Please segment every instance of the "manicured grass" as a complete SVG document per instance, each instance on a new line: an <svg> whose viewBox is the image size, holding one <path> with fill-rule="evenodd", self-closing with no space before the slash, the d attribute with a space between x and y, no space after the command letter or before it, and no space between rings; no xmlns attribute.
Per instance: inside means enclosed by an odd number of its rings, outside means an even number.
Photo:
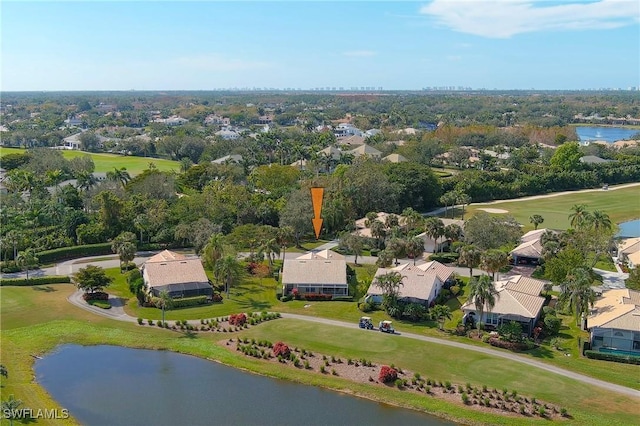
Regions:
<svg viewBox="0 0 640 426"><path fill-rule="evenodd" d="M116 154L102 153L90 153L81 151L63 150L62 153L65 159L70 159L87 155L91 156L95 164L95 172L106 172L118 168L125 167L131 175L136 175L148 168L150 163L154 163L158 170L164 171L168 171L172 170L179 171L180 167L180 163L176 161L156 158L152 158L128 156L124 156ZM4 147L0 149L0 157L12 153L21 153L26 150L19 148L8 148Z"/></svg>
<svg viewBox="0 0 640 426"><path fill-rule="evenodd" d="M589 211L600 210L608 214L613 223L618 223L639 218L640 208L640 186L614 190L610 187L609 191L597 190L593 192L573 193L538 199L528 199L488 204L473 204L468 207L464 217L468 218L481 208L491 208L508 210L509 214L515 217L517 221L524 225L523 231L533 230L533 226L529 221L530 215L539 214L545 219L540 227L556 229L566 229L570 226L568 217L571 213L571 206L578 204L586 204Z"/></svg>
<svg viewBox="0 0 640 426"><path fill-rule="evenodd" d="M98 300L91 300L87 302L89 304L98 307L102 309L111 309L111 304L108 302L110 301Z"/></svg>
<svg viewBox="0 0 640 426"><path fill-rule="evenodd" d="M8 367L9 379L2 378L3 395L15 394L28 407L57 407L56 403L32 378L33 355L41 355L64 343L91 344L106 344L155 349L166 349L212 359L246 370L316 386L323 386L391 403L432 412L473 423L496 424L529 424L545 420L521 419L484 414L428 397L410 395L398 390L351 383L341 378L304 371L243 357L216 344L222 337L215 333L190 334L173 332L152 327L114 321L92 314L69 304L66 299L75 289L71 284L59 284L52 290L24 287L0 287L0 307L2 311L2 363ZM292 320L280 319L251 328L240 334L274 341L278 340L319 352L342 357L366 358L377 363L394 363L398 366L420 372L424 377L464 384L469 381L474 384L513 389L524 395L533 396L567 408L574 417L568 424L633 424L637 415L636 408L638 401L505 360L471 352L369 331L348 329ZM40 424L53 424L43 420ZM234 336L228 333L224 339Z"/></svg>

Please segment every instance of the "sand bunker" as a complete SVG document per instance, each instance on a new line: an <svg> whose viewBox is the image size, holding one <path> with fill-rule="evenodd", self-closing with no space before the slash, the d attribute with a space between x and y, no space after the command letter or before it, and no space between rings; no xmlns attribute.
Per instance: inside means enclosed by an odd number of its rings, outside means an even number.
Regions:
<svg viewBox="0 0 640 426"><path fill-rule="evenodd" d="M508 210L491 208L480 208L478 209L489 213L502 214L510 212Z"/></svg>

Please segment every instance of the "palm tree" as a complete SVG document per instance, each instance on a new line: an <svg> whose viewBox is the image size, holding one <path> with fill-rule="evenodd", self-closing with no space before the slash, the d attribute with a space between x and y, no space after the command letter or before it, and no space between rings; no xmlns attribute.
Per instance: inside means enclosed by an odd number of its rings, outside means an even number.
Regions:
<svg viewBox="0 0 640 426"><path fill-rule="evenodd" d="M611 221L609 215L599 210L594 210L591 214L589 218L590 224L595 232L598 233L602 231L610 231L613 226Z"/></svg>
<svg viewBox="0 0 640 426"><path fill-rule="evenodd" d="M134 259L137 248L136 239L136 235L131 232L123 232L112 240L111 248L112 252L118 254L120 262L120 269L122 273L122 268L123 262L128 262Z"/></svg>
<svg viewBox="0 0 640 426"><path fill-rule="evenodd" d="M240 280L242 276L244 271L242 267L235 257L231 255L226 255L219 260L216 264L215 270L217 275L222 278L225 284L227 297L229 299L230 289L234 282Z"/></svg>
<svg viewBox="0 0 640 426"><path fill-rule="evenodd" d="M279 228L278 229L276 238L281 247L283 261L286 256L286 248L290 245L294 238L294 233L295 235L294 229L290 226L284 226Z"/></svg>
<svg viewBox="0 0 640 426"><path fill-rule="evenodd" d="M470 274L469 276L473 278L473 268L477 266L480 262L480 258L481 252L473 245L467 245L460 248L459 253L458 264L462 266L468 266Z"/></svg>
<svg viewBox="0 0 640 426"><path fill-rule="evenodd" d="M275 257L280 255L280 247L277 242L277 238L269 238L263 241L258 248L258 254L264 254L267 258L269 266L272 270Z"/></svg>
<svg viewBox="0 0 640 426"><path fill-rule="evenodd" d="M12 231L7 232L6 237L7 241L12 243L13 251L13 259L15 260L17 256L18 252L18 245L20 242L21 236L19 232L15 230L10 230Z"/></svg>
<svg viewBox="0 0 640 426"><path fill-rule="evenodd" d="M479 314L478 323L478 332L480 332L483 315L486 307L488 313L492 310L495 305L497 291L493 283L488 275L480 275L480 276L472 278L469 283L469 293L467 302L473 302Z"/></svg>
<svg viewBox="0 0 640 426"><path fill-rule="evenodd" d="M204 246L202 256L205 266L209 268L213 271L216 282L219 282L219 277L216 272L216 266L217 262L221 259L224 253L224 235L220 233L215 233L210 236L208 241L206 245Z"/></svg>
<svg viewBox="0 0 640 426"><path fill-rule="evenodd" d="M29 271L31 267L38 264L38 260L33 249L29 249L19 252L15 260L17 265L22 269L26 269L26 275L27 281L29 278Z"/></svg>
<svg viewBox="0 0 640 426"><path fill-rule="evenodd" d="M470 196L464 192L457 192L456 202L462 206L461 220L464 220L465 206L471 203L471 199L472 200Z"/></svg>
<svg viewBox="0 0 640 426"><path fill-rule="evenodd" d="M173 300L170 295L168 291L164 290L159 293L159 294L155 302L157 308L162 308L162 323L164 326L165 320L165 310L171 308L173 304Z"/></svg>
<svg viewBox="0 0 640 426"><path fill-rule="evenodd" d="M452 316L450 307L446 305L436 305L430 310L434 318L438 323L439 329L442 330L444 329L444 323L446 319L451 320Z"/></svg>
<svg viewBox="0 0 640 426"><path fill-rule="evenodd" d="M578 268L569 276L566 284L560 287L562 288L561 298L564 303L568 303L574 314L578 325L582 314L587 315L589 306L593 306L595 299L595 293L592 288L592 280L589 271L585 268Z"/></svg>
<svg viewBox="0 0 640 426"><path fill-rule="evenodd" d="M7 400L3 400L1 404L1 408L5 418L9 419L11 426L13 425L13 420L21 414L18 410L22 404L21 400L15 398L12 393Z"/></svg>
<svg viewBox="0 0 640 426"><path fill-rule="evenodd" d="M143 234L145 232L151 227L151 224L148 215L144 213L137 215L134 221L134 226L139 232L140 243L144 243Z"/></svg>
<svg viewBox="0 0 640 426"><path fill-rule="evenodd" d="M417 211L410 207L407 208L402 211L402 216L404 219L405 227L407 234L416 229L421 228L424 220L423 216Z"/></svg>
<svg viewBox="0 0 640 426"><path fill-rule="evenodd" d="M87 171L83 171L78 174L76 180L77 178L77 187L86 192L93 186L97 184L97 180L95 176L91 173Z"/></svg>
<svg viewBox="0 0 640 426"><path fill-rule="evenodd" d="M378 276L376 276L374 280L376 284L382 291L383 297L388 298L393 298L398 296L400 286L403 286L403 282L402 282L405 277L396 271L392 271Z"/></svg>
<svg viewBox="0 0 640 426"><path fill-rule="evenodd" d="M537 214L533 214L535 215L530 216L529 221L534 225L534 229L537 230L538 226L544 222L544 218L541 215Z"/></svg>
<svg viewBox="0 0 640 426"><path fill-rule="evenodd" d="M420 237L417 236L410 239L406 242L406 251L409 256L413 258L413 265L417 264L415 259L422 255L424 251L424 240Z"/></svg>
<svg viewBox="0 0 640 426"><path fill-rule="evenodd" d="M492 273L492 277L495 281L495 275L499 270L508 265L508 257L506 253L500 250L494 249L482 253L480 257L480 261L483 271L484 269L487 273Z"/></svg>
<svg viewBox="0 0 640 426"><path fill-rule="evenodd" d="M589 222L590 213L588 211L586 205L583 204L577 205L572 206L571 210L572 212L569 216L570 224L572 228L577 229L581 228Z"/></svg>
<svg viewBox="0 0 640 426"><path fill-rule="evenodd" d="M463 231L461 227L457 224L453 223L446 226L445 225L444 231L444 235L447 239L452 241L453 242L459 241L462 237L463 235Z"/></svg>
<svg viewBox="0 0 640 426"><path fill-rule="evenodd" d="M428 236L434 240L435 244L434 250L438 248L438 239L444 235L444 224L440 218L434 217L430 217L425 220L425 231ZM434 251L439 251L438 249Z"/></svg>
<svg viewBox="0 0 640 426"><path fill-rule="evenodd" d="M106 175L107 179L115 182L119 182L123 188L131 179L131 177L124 166L119 169L114 167L114 171L108 171Z"/></svg>
<svg viewBox="0 0 640 426"><path fill-rule="evenodd" d="M381 248L383 241L386 235L386 229L383 223L375 219L370 225L370 229L372 237L376 238L376 244L377 248Z"/></svg>

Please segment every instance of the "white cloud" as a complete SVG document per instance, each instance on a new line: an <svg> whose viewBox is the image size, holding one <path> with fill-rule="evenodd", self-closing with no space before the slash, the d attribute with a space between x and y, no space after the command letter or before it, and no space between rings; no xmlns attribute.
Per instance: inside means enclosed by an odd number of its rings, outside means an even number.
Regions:
<svg viewBox="0 0 640 426"><path fill-rule="evenodd" d="M377 52L368 50L358 50L354 51L348 51L341 53L345 56L352 57L370 57L374 56L378 53Z"/></svg>
<svg viewBox="0 0 640 426"><path fill-rule="evenodd" d="M640 3L636 0L603 0L587 3L548 4L549 2L529 0L462 0L435 0L420 9L421 14L434 17L439 23L456 31L491 38L508 38L517 34L532 32L566 30L605 29L615 28L640 23Z"/></svg>
<svg viewBox="0 0 640 426"><path fill-rule="evenodd" d="M462 60L462 56L458 55L450 55L445 58L450 61L454 61L456 62Z"/></svg>
<svg viewBox="0 0 640 426"><path fill-rule="evenodd" d="M204 55L185 56L177 58L172 62L177 65L189 69L214 72L227 72L270 68L274 65L268 62L247 60L235 58L226 57L222 55L214 54L202 54Z"/></svg>

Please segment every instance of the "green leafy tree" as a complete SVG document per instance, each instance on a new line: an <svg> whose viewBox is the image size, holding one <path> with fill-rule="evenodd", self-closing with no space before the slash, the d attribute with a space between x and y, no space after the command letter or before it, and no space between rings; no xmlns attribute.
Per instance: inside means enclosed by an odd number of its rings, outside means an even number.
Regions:
<svg viewBox="0 0 640 426"><path fill-rule="evenodd" d="M587 210L587 206L583 204L575 204L571 209L572 213L568 216L570 223L571 227L575 229L579 229L583 228L587 226L591 220L591 213Z"/></svg>
<svg viewBox="0 0 640 426"><path fill-rule="evenodd" d="M580 159L582 156L577 142L572 142L568 143L565 143L558 147L550 160L550 163L553 168L566 171L578 170L581 164Z"/></svg>
<svg viewBox="0 0 640 426"><path fill-rule="evenodd" d="M387 234L386 228L382 222L378 220L373 220L370 224L369 228L372 236L376 241L376 247L381 248L384 240Z"/></svg>
<svg viewBox="0 0 640 426"><path fill-rule="evenodd" d="M378 258L376 261L376 265L382 268L385 268L390 267L394 259L394 255L392 251L387 249L383 250L378 253Z"/></svg>
<svg viewBox="0 0 640 426"><path fill-rule="evenodd" d="M471 278L468 288L469 293L467 301L474 304L477 312L480 314L477 322L478 332L480 332L484 311L490 312L495 305L496 297L498 294L496 288L488 275L479 275L481 276Z"/></svg>
<svg viewBox="0 0 640 426"><path fill-rule="evenodd" d="M482 250L495 249L510 244L517 244L521 236L521 231L519 223L511 216L492 217L486 212L478 212L465 222L464 229L465 241L474 245Z"/></svg>
<svg viewBox="0 0 640 426"><path fill-rule="evenodd" d="M281 248L282 258L284 259L286 256L286 248L290 246L294 239L294 231L292 227L288 226L283 226L278 228L276 235L277 241Z"/></svg>
<svg viewBox="0 0 640 426"><path fill-rule="evenodd" d="M472 199L471 198L468 194L462 191L456 191L456 203L460 205L462 207L461 216L461 220L464 220L465 208L465 206L470 204Z"/></svg>
<svg viewBox="0 0 640 426"><path fill-rule="evenodd" d="M362 255L362 252L364 248L364 240L363 236L346 233L340 240L340 245L346 249L353 254L355 258L353 262L357 265L358 257Z"/></svg>
<svg viewBox="0 0 640 426"><path fill-rule="evenodd" d="M425 232L430 238L434 240L436 249L438 245L438 241L443 235L444 237L445 227L443 221L439 218L435 217L430 217L425 220L424 226ZM436 251L441 251L442 247L439 248L441 249Z"/></svg>
<svg viewBox="0 0 640 426"><path fill-rule="evenodd" d="M567 278L575 269L586 267L586 258L583 252L575 248L567 248L562 250L554 257L549 258L545 263L545 277L557 285L562 285L566 282Z"/></svg>
<svg viewBox="0 0 640 426"><path fill-rule="evenodd" d="M625 280L625 284L627 288L634 290L640 291L640 268L636 268L629 271L629 277Z"/></svg>
<svg viewBox="0 0 640 426"><path fill-rule="evenodd" d="M422 255L424 251L424 240L417 236L409 239L405 244L406 252L409 257L413 258L413 264L416 265L416 259Z"/></svg>
<svg viewBox="0 0 640 426"><path fill-rule="evenodd" d="M539 225L543 223L544 222L544 218L540 215L539 214L535 214L531 216L530 215L529 221L534 225L534 229L537 230Z"/></svg>
<svg viewBox="0 0 640 426"><path fill-rule="evenodd" d="M119 183L123 188L131 179L131 177L124 166L119 169L114 167L114 170L106 172L106 176L108 180Z"/></svg>
<svg viewBox="0 0 640 426"><path fill-rule="evenodd" d="M392 251L396 265L398 262L398 258L404 257L406 254L406 241L400 238L392 238L388 243L386 249Z"/></svg>
<svg viewBox="0 0 640 426"><path fill-rule="evenodd" d="M93 293L98 291L102 291L105 287L109 286L113 280L113 278L108 276L101 267L93 265L88 265L88 266L79 270L74 276L74 281L77 287L88 293Z"/></svg>
<svg viewBox="0 0 640 426"><path fill-rule="evenodd" d="M135 235L131 232L126 231L120 234L112 240L111 248L112 252L118 254L120 262L120 267L121 273L123 268L123 263L127 263L134 260L137 249L137 239Z"/></svg>
<svg viewBox="0 0 640 426"><path fill-rule="evenodd" d="M498 326L497 331L500 337L504 340L510 342L522 342L522 328L521 324L515 321L510 321L502 324Z"/></svg>
<svg viewBox="0 0 640 426"><path fill-rule="evenodd" d="M91 132L83 132L79 137L83 151L94 152L98 151L100 144L100 139L95 133Z"/></svg>
<svg viewBox="0 0 640 426"><path fill-rule="evenodd" d="M459 241L463 236L463 231L461 227L457 224L453 223L446 226L445 225L444 232L444 237L453 242Z"/></svg>
<svg viewBox="0 0 640 426"><path fill-rule="evenodd" d="M26 270L26 278L29 279L29 272L31 268L37 265L39 261L33 249L26 249L26 250L19 252L15 260L17 265L22 269Z"/></svg>
<svg viewBox="0 0 640 426"><path fill-rule="evenodd" d="M294 239L296 247L300 247L300 243L302 236L309 234L312 230L312 223L313 211L310 194L309 190L302 189L292 192L280 216L280 227L290 227L293 231Z"/></svg>
<svg viewBox="0 0 640 426"><path fill-rule="evenodd" d="M213 233L210 237L207 243L203 249L202 258L206 267L211 269L214 273L214 275L216 282L219 282L219 277L216 272L216 266L218 261L223 257L224 253L224 247L225 239L223 233Z"/></svg>
<svg viewBox="0 0 640 426"><path fill-rule="evenodd" d="M445 305L436 305L431 309L431 313L433 317L437 322L440 330L443 330L445 321L452 318L451 310L449 306Z"/></svg>

